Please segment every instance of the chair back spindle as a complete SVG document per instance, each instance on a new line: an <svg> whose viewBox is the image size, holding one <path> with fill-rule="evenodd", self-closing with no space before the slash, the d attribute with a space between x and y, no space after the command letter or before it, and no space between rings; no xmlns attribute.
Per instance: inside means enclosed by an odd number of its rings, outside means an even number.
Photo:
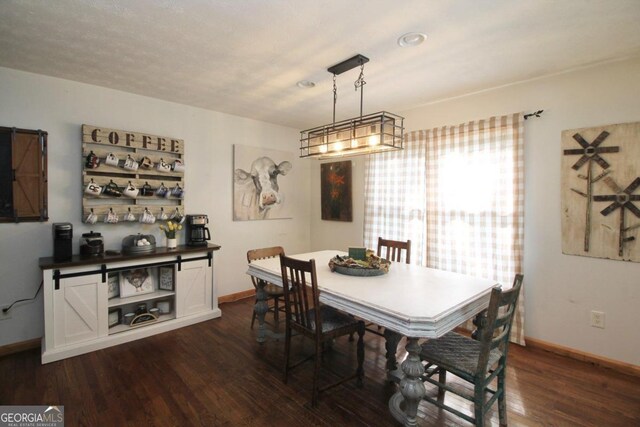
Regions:
<svg viewBox="0 0 640 427"><path fill-rule="evenodd" d="M411 250L411 240L407 240L406 242L386 239L379 237L378 241L377 254L378 257L384 258L389 261L398 262L402 262L402 255L404 250L406 264L410 264ZM383 252L383 247L384 249L384 255Z"/></svg>

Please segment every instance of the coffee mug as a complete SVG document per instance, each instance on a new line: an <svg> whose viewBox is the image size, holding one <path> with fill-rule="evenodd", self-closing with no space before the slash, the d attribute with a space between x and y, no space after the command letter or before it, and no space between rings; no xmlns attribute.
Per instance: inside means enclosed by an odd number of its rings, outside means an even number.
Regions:
<svg viewBox="0 0 640 427"><path fill-rule="evenodd" d="M124 195L130 198L136 198L139 192L139 190L129 181L128 185L125 188L123 192Z"/></svg>
<svg viewBox="0 0 640 427"><path fill-rule="evenodd" d="M130 155L128 155L125 161L123 166L125 169L134 171L138 169L139 165Z"/></svg>
<svg viewBox="0 0 640 427"><path fill-rule="evenodd" d="M161 208L160 215L159 213L158 219L162 221L166 221L168 219L168 215L165 213L163 208Z"/></svg>
<svg viewBox="0 0 640 427"><path fill-rule="evenodd" d="M159 186L155 193L157 197L167 197L169 190L164 184L165 183L161 183L160 188Z"/></svg>
<svg viewBox="0 0 640 427"><path fill-rule="evenodd" d="M92 196L99 196L102 192L102 187L98 185L91 179L90 181L85 188L85 193Z"/></svg>
<svg viewBox="0 0 640 427"><path fill-rule="evenodd" d="M132 213L130 207L128 211L125 215L124 218L125 221L132 222L136 220L135 215Z"/></svg>
<svg viewBox="0 0 640 427"><path fill-rule="evenodd" d="M171 171L171 167L167 162L166 164L162 158L161 158L159 163L157 165L157 170L160 172L169 172Z"/></svg>
<svg viewBox="0 0 640 427"><path fill-rule="evenodd" d="M86 168L88 168L93 169L98 167L100 162L99 158L96 156L92 150L89 155L87 155L85 164Z"/></svg>
<svg viewBox="0 0 640 427"><path fill-rule="evenodd" d="M153 215L146 207L144 211L141 215L140 218L140 222L142 223L151 224L155 223L156 219L154 215Z"/></svg>
<svg viewBox="0 0 640 427"><path fill-rule="evenodd" d="M98 218L98 216L91 210L89 214L85 219L84 222L88 224L94 224L97 222Z"/></svg>
<svg viewBox="0 0 640 427"><path fill-rule="evenodd" d="M121 197L122 193L117 185L113 181L109 181L111 182L105 186L103 191L105 195L111 196L114 197Z"/></svg>
<svg viewBox="0 0 640 427"><path fill-rule="evenodd" d="M118 222L119 219L117 214L111 209L105 215L104 222L113 224Z"/></svg>
<svg viewBox="0 0 640 427"><path fill-rule="evenodd" d="M184 195L184 189L181 188L179 184L175 184L177 185L171 190L171 196L178 198L182 198Z"/></svg>
<svg viewBox="0 0 640 427"><path fill-rule="evenodd" d="M154 165L150 158L146 156L144 156L140 162L140 167L146 169L151 169L153 166Z"/></svg>
<svg viewBox="0 0 640 427"><path fill-rule="evenodd" d="M183 216L180 212L176 206L175 210L171 216L170 219L179 224L182 224L185 220L185 216Z"/></svg>
<svg viewBox="0 0 640 427"><path fill-rule="evenodd" d="M149 182L145 182L145 184L141 187L140 191L140 195L143 196L153 196L155 192L153 188L147 183Z"/></svg>
<svg viewBox="0 0 640 427"><path fill-rule="evenodd" d="M118 166L119 160L113 153L109 153L106 157L105 160L105 164L112 166Z"/></svg>
<svg viewBox="0 0 640 427"><path fill-rule="evenodd" d="M172 170L175 172L184 172L185 168L183 161L179 159L176 159L173 164L172 166Z"/></svg>

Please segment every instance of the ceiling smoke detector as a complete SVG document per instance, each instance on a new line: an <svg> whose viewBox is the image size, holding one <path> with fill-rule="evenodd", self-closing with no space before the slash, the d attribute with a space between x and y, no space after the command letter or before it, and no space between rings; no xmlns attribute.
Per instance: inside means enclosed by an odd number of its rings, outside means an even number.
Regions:
<svg viewBox="0 0 640 427"><path fill-rule="evenodd" d="M300 81L299 81L295 84L300 88L302 88L306 89L315 87L316 85L314 82L306 80L302 80Z"/></svg>
<svg viewBox="0 0 640 427"><path fill-rule="evenodd" d="M411 32L405 34L398 38L397 42L400 47L410 47L417 46L423 43L426 40L427 36L425 33Z"/></svg>

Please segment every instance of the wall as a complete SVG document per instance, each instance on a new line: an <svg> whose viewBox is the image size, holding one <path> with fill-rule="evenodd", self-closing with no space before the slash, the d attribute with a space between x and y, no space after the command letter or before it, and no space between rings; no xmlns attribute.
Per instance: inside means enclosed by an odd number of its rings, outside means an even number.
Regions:
<svg viewBox="0 0 640 427"><path fill-rule="evenodd" d="M79 235L92 229L104 235L106 249L120 249L122 237L140 232L155 235L159 245L164 245L164 239L157 225L125 224L112 225L98 224L88 227L81 223L81 124L89 124L185 139L186 187L185 205L187 213L203 213L209 216L213 242L223 246L215 255L215 276L220 296L253 288L246 273L246 251L251 248L280 244L291 253L308 251L309 237L309 162L297 160L298 130L103 88L4 68L0 68L0 125L45 130L49 133L49 221L45 223L0 224L0 307L19 299L32 297L42 279L37 262L39 257L52 256L52 223L69 221L74 225L74 253L79 252ZM232 175L233 143L294 152L294 176L286 177L298 181L296 193L288 195L287 201L294 205L294 219L244 222L232 222ZM39 337L43 333L42 298L41 293L34 302L20 303L11 310L11 319L0 321L0 346Z"/></svg>
<svg viewBox="0 0 640 427"><path fill-rule="evenodd" d="M542 117L528 120L525 125L525 242L524 259L526 318L526 336L640 366L640 342L637 330L640 323L640 264L583 257L563 255L561 250L560 203L560 165L561 157L560 132L565 129L640 121L640 57L627 60L565 73L428 105L398 113L404 116L407 131L459 124L467 121L520 111L529 112L544 108ZM358 205L354 210L360 216L350 225L341 224L331 233L334 223L319 220L319 172L313 167L311 176L312 200L312 249L318 249L334 241L340 248L358 239L362 241L362 206ZM590 327L590 310L597 310L606 312L606 328L601 329ZM363 158L358 158L354 173L354 194L363 193L363 178L356 175L363 172Z"/></svg>

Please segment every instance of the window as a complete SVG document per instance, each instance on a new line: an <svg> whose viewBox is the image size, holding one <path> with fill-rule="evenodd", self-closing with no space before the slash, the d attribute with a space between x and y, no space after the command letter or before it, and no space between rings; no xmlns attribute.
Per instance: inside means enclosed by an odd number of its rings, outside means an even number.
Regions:
<svg viewBox="0 0 640 427"><path fill-rule="evenodd" d="M47 202L47 160L46 155L47 133L39 130L29 130L4 127L0 127L0 222L39 221L48 221Z"/></svg>

